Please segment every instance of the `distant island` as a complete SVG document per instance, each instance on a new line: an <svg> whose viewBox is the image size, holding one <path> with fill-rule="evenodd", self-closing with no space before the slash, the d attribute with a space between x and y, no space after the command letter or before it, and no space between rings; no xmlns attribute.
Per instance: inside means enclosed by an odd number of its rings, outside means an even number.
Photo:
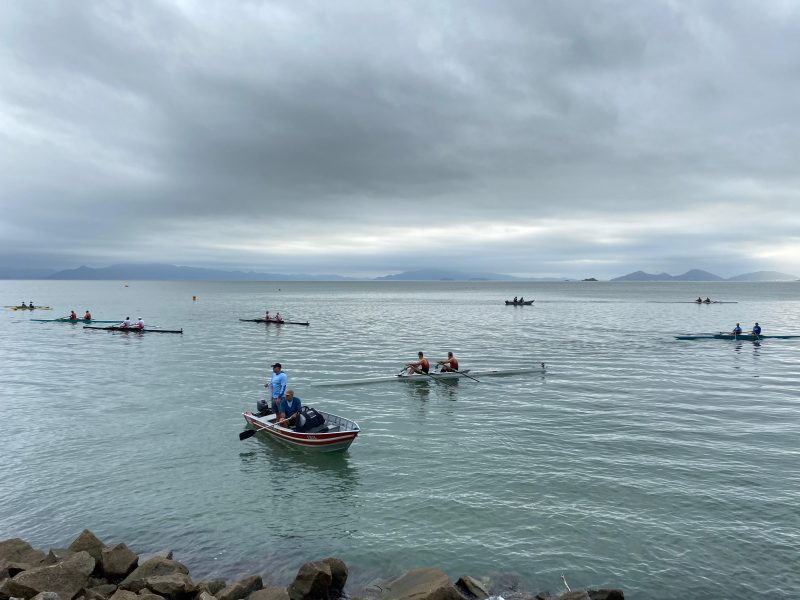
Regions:
<svg viewBox="0 0 800 600"><path fill-rule="evenodd" d="M164 264L117 264L106 267L96 268L85 266L67 270L6 268L0 267L0 279L29 280L109 280L132 281L140 280L163 281L387 281L399 281L526 282L570 282L578 280L555 277L520 277L507 274L490 272L472 272L442 269L421 269L405 271L372 278L321 274L294 274L215 269ZM771 281L796 281L798 276L772 271L760 271L738 275L726 279L706 271L694 269L675 276L666 273L650 274L643 271L638 271L609 280L613 282L693 281L735 281L748 282ZM597 282L598 278L591 277L580 280L587 282Z"/></svg>
<svg viewBox="0 0 800 600"><path fill-rule="evenodd" d="M610 280L614 282L624 281L643 282L666 281L701 281L705 282L714 281L766 282L769 281L789 281L798 280L797 276L774 271L760 271L742 274L727 279L703 270L693 269L681 275L673 276L666 273L654 274L650 274L642 271L638 271Z"/></svg>

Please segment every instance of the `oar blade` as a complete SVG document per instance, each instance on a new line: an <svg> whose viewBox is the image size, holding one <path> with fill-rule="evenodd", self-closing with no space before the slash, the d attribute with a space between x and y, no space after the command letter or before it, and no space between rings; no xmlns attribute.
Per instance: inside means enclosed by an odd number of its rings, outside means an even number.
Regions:
<svg viewBox="0 0 800 600"><path fill-rule="evenodd" d="M251 437L257 432L254 430L246 430L239 433L239 440L242 441Z"/></svg>

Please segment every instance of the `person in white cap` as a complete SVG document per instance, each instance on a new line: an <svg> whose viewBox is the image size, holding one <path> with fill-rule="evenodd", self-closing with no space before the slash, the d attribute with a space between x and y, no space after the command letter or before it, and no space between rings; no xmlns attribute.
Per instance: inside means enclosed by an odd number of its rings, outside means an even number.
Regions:
<svg viewBox="0 0 800 600"><path fill-rule="evenodd" d="M136 325L134 326L138 329L142 330L145 328L145 324L142 318L140 316L139 318Z"/></svg>

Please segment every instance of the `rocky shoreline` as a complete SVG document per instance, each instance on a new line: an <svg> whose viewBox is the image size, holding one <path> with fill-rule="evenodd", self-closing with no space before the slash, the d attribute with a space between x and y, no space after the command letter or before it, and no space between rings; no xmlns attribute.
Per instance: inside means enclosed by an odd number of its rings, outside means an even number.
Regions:
<svg viewBox="0 0 800 600"><path fill-rule="evenodd" d="M498 589L489 582L462 575L454 584L441 570L429 568L414 569L395 579L371 586L358 594L347 595L344 590L349 570L342 560L331 557L300 565L296 578L286 587L265 586L259 574L231 582L220 580L193 581L186 566L173 559L170 550L141 557L123 543L108 547L89 530L84 530L66 549L54 548L45 553L18 538L0 541L0 600L21 599L32 600L337 600L341 598L372 600L484 600L491 597L507 600L624 600L623 591L616 589L568 591L559 594L522 592L506 586Z"/></svg>

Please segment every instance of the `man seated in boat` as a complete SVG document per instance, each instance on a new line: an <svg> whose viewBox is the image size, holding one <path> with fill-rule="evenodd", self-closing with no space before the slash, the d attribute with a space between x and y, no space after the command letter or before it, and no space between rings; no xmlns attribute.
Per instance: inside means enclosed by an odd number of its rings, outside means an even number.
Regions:
<svg viewBox="0 0 800 600"><path fill-rule="evenodd" d="M450 350L447 354L447 359L439 361L437 361L437 365L440 367L440 371L445 372L453 372L458 371L459 365L458 361Z"/></svg>
<svg viewBox="0 0 800 600"><path fill-rule="evenodd" d="M83 318L85 320L90 321L92 320L92 316L89 310L87 309Z"/></svg>
<svg viewBox="0 0 800 600"><path fill-rule="evenodd" d="M520 297L519 299L519 303L521 304L524 303L524 297Z"/></svg>
<svg viewBox="0 0 800 600"><path fill-rule="evenodd" d="M430 365L429 361L424 356L423 352L419 351L418 354L418 360L410 363L406 363L406 369L408 374L412 374L414 373L418 374L429 373Z"/></svg>
<svg viewBox="0 0 800 600"><path fill-rule="evenodd" d="M699 297L694 301L697 303L702 303L703 301L701 297Z"/></svg>
<svg viewBox="0 0 800 600"><path fill-rule="evenodd" d="M738 324L738 321L735 327L732 332L733 335L741 335L742 331L742 329L739 322Z"/></svg>
<svg viewBox="0 0 800 600"><path fill-rule="evenodd" d="M290 389L286 391L285 397L281 400L276 420L276 424L287 428L297 426L298 424L302 406L300 398L295 396L294 391Z"/></svg>
<svg viewBox="0 0 800 600"><path fill-rule="evenodd" d="M752 329L752 333L755 337L760 335L762 330L758 322L756 322Z"/></svg>
<svg viewBox="0 0 800 600"><path fill-rule="evenodd" d="M704 303L710 303L712 302L708 296L704 301Z"/></svg>
<svg viewBox="0 0 800 600"><path fill-rule="evenodd" d="M142 318L140 316L134 328L141 330L143 330L145 328L145 324Z"/></svg>
<svg viewBox="0 0 800 600"><path fill-rule="evenodd" d="M129 316L125 317L127 318L117 327L124 329L130 328L131 324L131 321Z"/></svg>
<svg viewBox="0 0 800 600"><path fill-rule="evenodd" d="M272 320L270 316L270 312L267 310L264 317L265 321L269 322Z"/></svg>
<svg viewBox="0 0 800 600"><path fill-rule="evenodd" d="M73 310L72 310L69 316L69 319L72 320L78 320L78 316L76 312Z"/></svg>
<svg viewBox="0 0 800 600"><path fill-rule="evenodd" d="M281 316L279 310L275 315L273 319L274 322L278 323L283 322L283 320Z"/></svg>
<svg viewBox="0 0 800 600"><path fill-rule="evenodd" d="M513 304L514 303L516 304L518 301L517 296L515 296L513 300Z"/></svg>

